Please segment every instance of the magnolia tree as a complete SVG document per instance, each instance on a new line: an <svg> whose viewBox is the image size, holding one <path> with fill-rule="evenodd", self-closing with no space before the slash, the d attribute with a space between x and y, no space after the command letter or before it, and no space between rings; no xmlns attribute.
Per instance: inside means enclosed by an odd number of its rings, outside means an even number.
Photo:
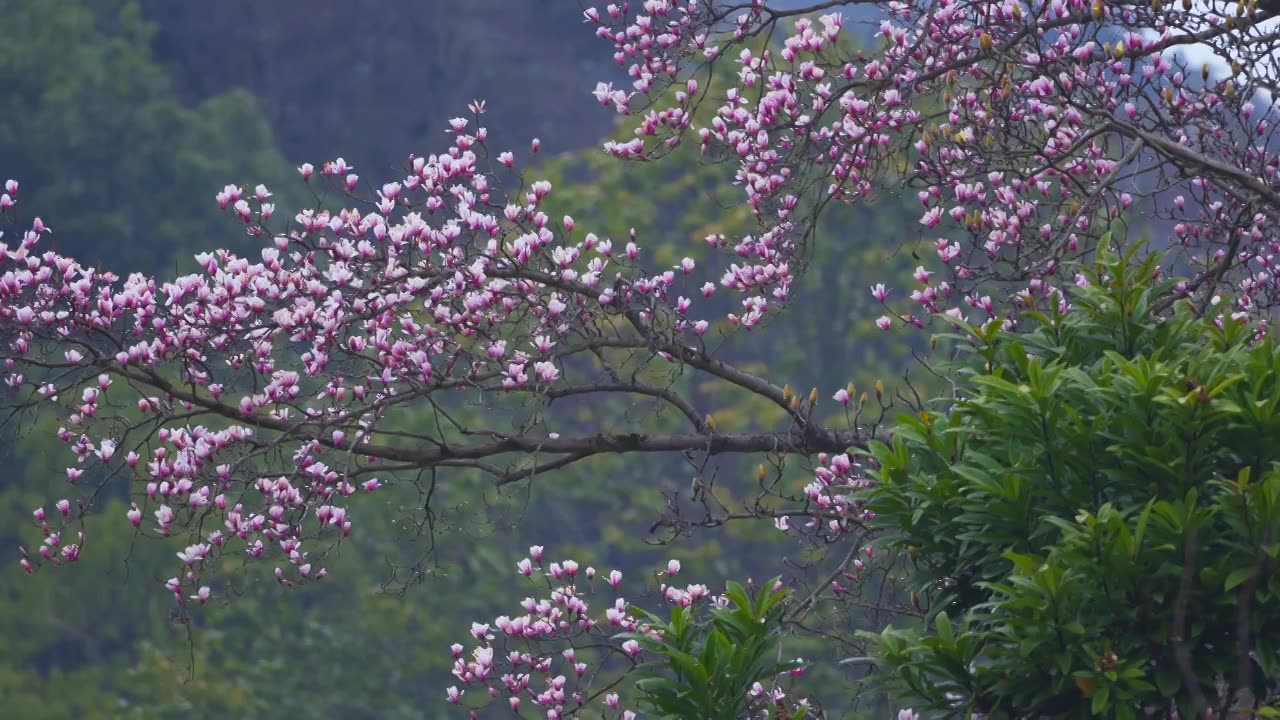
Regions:
<svg viewBox="0 0 1280 720"><path fill-rule="evenodd" d="M866 482L849 451L886 432L881 422L888 401L833 387L801 393L730 363L715 351L724 333L757 330L760 343L799 282L824 209L911 186L921 202L920 228L937 251L916 270L914 287L867 287L884 308L876 322L885 330L965 320L1016 330L1021 312L1070 309L1078 267L1131 205L1167 225L1165 269L1187 274L1152 305L1157 314L1185 297L1202 310L1229 294L1232 313L1264 329L1279 283L1273 271L1280 162L1271 142L1278 33L1268 3L934 0L929 2L648 0L587 9L583 16L631 79L624 87L601 83L594 93L603 105L644 117L635 136L605 143L607 153L652 162L681 143L698 144L708 161L724 163L759 222L750 236L705 238L726 259L718 266L656 266L645 259L642 236L604 238L546 211L552 186L518 169L539 145L516 151L490 147L480 101L451 123L451 143L432 154L410 157L402 175L368 181L342 160L297 168L323 207L276 209L269 189L228 186L215 198L263 248L250 258L215 249L197 256L199 272L166 279L87 268L47 246L57 220L24 217L18 181L6 183L0 209L13 225L0 249L0 318L7 403L18 420L42 410L56 415L74 496L35 511L36 526L19 562L28 572L76 561L86 541L82 521L112 487L126 487L134 501L126 519L144 535L171 538L178 556L166 588L184 609L206 601L218 586L216 557L260 558L283 586L324 578L316 550L358 529L357 496L390 485L480 470L500 485L531 480L602 453L683 454L695 463L726 453L755 453L813 463L812 481L800 488L760 479L775 501L748 509L793 534L836 546L828 576L797 607L843 597L867 541L867 511L850 493ZM569 397L646 397L680 417L681 429L660 433L584 428L552 402ZM727 432L685 387L691 376L776 405L781 422ZM852 15L875 7L874 43L857 50ZM577 696L536 690L524 701L571 713ZM727 65L736 73L727 91L708 92L710 75ZM842 423L823 424L822 403L845 405ZM730 296L735 312L713 315L711 296ZM705 127L693 118L708 103L715 109ZM711 597L683 588L673 601Z"/></svg>

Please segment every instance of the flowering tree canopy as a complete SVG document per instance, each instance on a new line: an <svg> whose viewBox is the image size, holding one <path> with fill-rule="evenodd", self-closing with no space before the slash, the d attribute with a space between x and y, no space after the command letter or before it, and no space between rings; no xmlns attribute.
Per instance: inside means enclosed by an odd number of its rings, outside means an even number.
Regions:
<svg viewBox="0 0 1280 720"><path fill-rule="evenodd" d="M297 168L321 205L278 212L269 189L229 186L215 198L263 247L251 257L216 249L196 256L200 271L168 279L89 268L48 248L57 220L22 217L23 186L7 182L0 210L13 225L0 246L0 349L6 365L3 399L18 420L44 409L59 415L58 435L71 449L67 478L83 492L35 514L44 538L20 559L27 570L76 560L86 538L69 536L106 486L128 482L135 502L126 519L146 534L183 537L169 589L183 605L208 600L212 555L270 558L283 585L323 578L309 549L352 531L351 496L460 467L483 471L502 484L525 480L601 453L763 453L820 458L812 481L775 519L804 518L802 531L831 542L861 529L864 513L847 492L862 481L847 451L884 431L865 397L837 387L801 392L727 362L715 352L722 333L761 331L805 275L807 251L825 209L911 186L921 202L920 225L937 251L915 271L915 287L867 287L883 308L880 327L925 326L935 316L1016 327L1019 311L1049 308L1069 312L1077 261L1090 257L1113 222L1139 207L1169 226L1167 267L1189 275L1155 304L1188 297L1202 309L1229 294L1230 311L1264 325L1279 286L1274 271L1280 161L1272 142L1277 31L1267 2L1051 0L1047 2L932 0L920 2L644 0L585 10L585 22L610 45L631 86L599 85L599 102L644 117L636 136L607 143L606 152L637 161L653 161L683 142L730 167L760 225L750 236L706 238L727 257L722 267L654 266L643 253L643 232L611 239L546 213L552 186L518 170L517 152L490 147L481 101L450 123L452 141L432 154L410 157L402 175L368 182L342 160ZM649 397L680 421L671 432L586 430L557 412L559 399L602 396ZM724 431L674 380L692 375L778 406L784 421L749 431ZM873 47L860 48L844 14L878 7ZM834 401L850 408L839 427L819 423L814 407ZM729 65L733 86L710 93L710 74ZM714 294L734 298L728 317L704 309ZM716 109L705 127L693 120L703 103Z"/></svg>

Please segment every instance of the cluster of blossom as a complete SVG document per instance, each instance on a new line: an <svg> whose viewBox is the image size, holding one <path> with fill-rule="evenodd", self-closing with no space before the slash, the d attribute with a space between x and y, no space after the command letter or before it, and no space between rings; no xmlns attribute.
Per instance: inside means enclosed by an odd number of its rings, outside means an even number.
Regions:
<svg viewBox="0 0 1280 720"><path fill-rule="evenodd" d="M412 175L379 188L374 211L306 209L295 214L296 228L282 233L267 229L275 210L266 186L249 191L229 184L214 199L266 243L257 261L220 249L195 256L201 271L164 282L136 273L124 279L38 247L50 230L38 217L16 245L0 244L0 317L8 347L6 384L16 394L26 391L63 411L66 423L57 433L78 458L67 477L77 483L91 458L136 476L140 485L127 519L139 528L143 511L156 515L156 535L173 535L215 516L226 530L188 539L221 555L233 538L250 557L285 557L297 570L274 572L285 586L324 576L313 570L301 543L328 528L350 533L346 497L381 486L377 478L361 479L381 460L420 462L421 458L376 441L387 409L437 390L470 388L541 393L560 379L564 359L586 347L572 342L598 315L613 312L656 323L665 307L675 332L705 334L709 321L689 318L691 300L672 291L697 268L689 257L673 268L648 276L631 265L641 252L632 237L618 253L612 240L587 233L578 240L573 218L563 217L558 234L541 208L552 188L545 180L500 192L498 177L480 171L479 150L487 133L466 134L467 119L453 120L454 144L444 155L411 158ZM786 266L747 273L734 266L722 284L745 289L786 277ZM157 393L137 396L138 420L119 424L123 401L100 413L104 399L137 392L138 387ZM283 467L266 465L252 452L264 434L290 451ZM360 185L353 168L340 158L318 172L350 192ZM208 552L179 554L188 583L197 583ZM169 421L201 414L233 421L222 430ZM758 322L767 306L748 300L746 313L728 319L748 326ZM5 209L16 207L17 182L8 182ZM312 164L297 169L307 182L318 175ZM498 164L513 170L513 154L502 152ZM83 404L68 407L59 400L79 393ZM708 298L715 286L705 282L696 292ZM133 449L120 458L114 450L131 442ZM166 585L182 600L177 577ZM308 516L318 521L319 530L305 531ZM280 367L296 357L300 368ZM23 568L38 566L24 555Z"/></svg>
<svg viewBox="0 0 1280 720"><path fill-rule="evenodd" d="M18 240L0 244L0 330L9 393L58 408L66 424L57 432L78 460L66 473L77 484L90 460L106 465L93 478L124 469L140 482L129 520L137 527L142 511L155 513L162 536L202 524L213 514L248 555L287 558L297 571L275 573L284 585L317 577L301 547L307 517L344 535L351 530L346 497L378 488L377 461L426 462L419 456L379 441L388 411L433 392L464 389L541 394L562 378L565 360L600 343L594 320L608 314L625 315L695 337L706 332L710 323L690 317L691 299L677 292L697 269L692 258L652 275L638 269L635 236L618 249L612 240L578 232L569 216L556 229L542 208L552 188L545 180L504 190L497 175L480 170L485 128L467 134L468 119L453 120L453 144L445 154L410 158L411 174L378 189L373 211L306 209L295 214L296 228L277 233L267 229L275 210L269 189L228 186L214 199L267 244L256 261L221 249L196 255L201 271L164 282L136 273L124 279L39 247L50 229L37 217ZM298 169L304 180L327 179L354 193L360 184L353 168L340 158L318 170L308 163ZM253 451L262 442L275 442L287 460L272 464ZM218 431L178 419L211 416L231 426ZM16 213L18 183L7 182L4 209ZM224 551L225 539L189 538ZM513 170L513 153L502 152L497 165ZM34 569L41 560L23 555L23 568ZM715 289L708 282L698 290L705 297ZM79 545L58 551L73 558ZM183 569L205 564L202 555Z"/></svg>
<svg viewBox="0 0 1280 720"><path fill-rule="evenodd" d="M622 593L623 575L615 569L597 578L596 570L572 560L544 563L544 547L534 545L515 568L520 576L541 580L547 594L540 598L528 597L520 604L524 614L498 617L488 623L472 623L470 635L475 645L470 649L458 642L451 647L453 674L462 685L446 689L447 701L468 709L473 719L486 710L500 715L532 706L550 719L576 717L580 713L631 720L637 713L624 707L610 671L624 672L645 660L639 642L619 637L623 633L642 633L661 639L661 634L631 613ZM687 607L702 602L723 606L729 604L726 598L712 594L704 584L690 584L682 587L668 582L681 572L680 561L672 559L658 576L658 591L664 602ZM749 692L750 698L776 705L787 702L785 690L756 683ZM598 590L609 594L601 614L593 615L589 597Z"/></svg>
<svg viewBox="0 0 1280 720"><path fill-rule="evenodd" d="M221 527L206 532L176 554L181 562L181 572L164 583L179 605L184 605L184 586L192 586L189 598L203 604L209 600L212 589L203 583L205 566L225 552L229 540L237 539L248 556L260 559L271 546L295 568L288 574L277 566L274 577L285 586L324 578L327 570L313 567L303 546L304 537L319 538L327 533L339 538L351 532L344 507L320 503L337 500L355 492L355 487L319 462L299 466L311 480L297 487L288 477L258 478L249 488L233 482L234 459L220 463L224 456L234 454L253 437L249 428L238 426L216 431L199 426L175 428L161 427L155 434L155 446L148 461L132 450L123 457L123 466L134 470L142 463L149 479L141 485L140 502L132 502L125 519L140 532L163 538L197 525L211 515L221 520ZM86 461L108 464L115 455L115 443L105 439L96 445L84 434L77 436L64 426L58 430L59 437L72 445L82 466L67 468L68 479L75 483L83 476ZM59 533L48 526L45 509L39 508L33 513L46 538L38 553L46 562L76 561L83 546L84 532L79 533L79 543L62 545ZM65 527L82 516L87 509L82 500L74 517L68 499L55 503ZM93 416L101 393L86 394L86 403L79 412ZM157 411L162 403L155 397L138 400L141 412ZM35 569L25 548L20 548L22 568L29 573ZM310 514L319 527L307 535L303 520ZM246 507L250 494L257 494L259 512ZM144 512L154 519L153 526L143 527ZM376 479L364 482L366 491L377 488ZM241 493L238 501L228 501L228 492ZM82 421L73 414L67 421L78 426ZM209 477L201 476L201 469L212 469Z"/></svg>
<svg viewBox="0 0 1280 720"><path fill-rule="evenodd" d="M921 269L918 287L892 307L881 285L874 292L887 311L877 324L921 326L930 315L993 317L1049 301L1072 260L1086 256L1106 225L1134 202L1130 190L1161 192L1177 187L1194 194L1196 203L1160 213L1179 222L1174 233L1186 259L1203 267L1202 284L1234 279L1242 311L1273 302L1280 282L1270 269L1280 248L1275 215L1280 156L1267 148L1275 110L1251 101L1254 91L1267 87L1277 39L1252 3L1221 11L1211 3L1105 2L1101 0L881 2L880 52L864 55L844 33L839 3L815 3L812 16L762 0L728 7L702 0L649 0L589 9L584 15L632 78L633 94L602 86L596 95L622 112L645 112L637 137L605 148L620 157L650 157L694 131L703 148L737 160L737 179L764 228L733 246L750 264L734 270L724 283L758 291L775 283L784 296L804 228L795 221L798 207L820 208L829 197L852 203L903 181L902 157L908 158L907 175L920 184L921 228L934 236L938 262L948 281ZM731 61L739 69L709 125L695 127L689 108L699 100L696 83L682 79L693 66ZM1187 67L1178 54L1193 44L1231 71ZM992 301L982 282L996 277L1015 288L1007 302ZM753 38L781 33L782 47L756 48ZM1241 270L1220 274L1214 265L1225 258Z"/></svg>
<svg viewBox="0 0 1280 720"><path fill-rule="evenodd" d="M45 508L41 507L35 509L32 514L35 521L39 524L43 539L37 550L40 560L52 564L70 563L78 560L84 546L85 536L83 532L77 532L76 543L64 543L62 536L69 524L72 512L70 501L64 498L57 501L55 506L61 518L58 528L51 526ZM25 572L32 573L34 566L29 551L24 547L20 547L20 565ZM81 511L83 507L78 507L77 512Z"/></svg>
<svg viewBox="0 0 1280 720"><path fill-rule="evenodd" d="M852 529L851 523L871 519L875 515L853 496L854 491L867 487L870 481L863 474L862 462L846 453L831 455L822 452L818 457L818 466L815 471L814 478L804 489L804 493L816 511L815 516L808 521L808 526L817 530L829 538L839 537ZM784 517L777 520L778 528L786 530L790 522Z"/></svg>

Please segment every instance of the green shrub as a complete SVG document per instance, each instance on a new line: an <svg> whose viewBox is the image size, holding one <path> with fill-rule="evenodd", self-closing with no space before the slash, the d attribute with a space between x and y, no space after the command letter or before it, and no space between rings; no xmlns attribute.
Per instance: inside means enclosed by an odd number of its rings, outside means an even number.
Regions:
<svg viewBox="0 0 1280 720"><path fill-rule="evenodd" d="M674 607L669 621L637 607L630 610L644 619L646 631L621 636L636 641L655 658L641 665L635 677L642 704L665 720L736 720L742 717L772 717L775 709L793 720L805 718L807 706L802 704L792 712L780 695L775 703L768 691L780 677L803 666L800 662L779 660L776 646L787 590L777 588L778 578L766 583L754 596L738 583L728 583L724 605L715 605L701 618L702 604Z"/></svg>
<svg viewBox="0 0 1280 720"><path fill-rule="evenodd" d="M1021 333L969 328L968 342L976 355L950 408L901 419L891 447L878 443L870 452L878 467L866 500L909 567L909 582L930 616L929 631L893 629L869 635L884 682L904 700L946 716L981 714L991 717L1189 717L1264 706L1280 697L1280 579L1280 345L1248 326L1217 314L1230 303L1213 305L1204 319L1181 299L1157 317L1156 304L1174 290L1173 282L1156 280L1157 256L1140 263L1103 255L1071 297L1073 308L1064 313L1028 315Z"/></svg>

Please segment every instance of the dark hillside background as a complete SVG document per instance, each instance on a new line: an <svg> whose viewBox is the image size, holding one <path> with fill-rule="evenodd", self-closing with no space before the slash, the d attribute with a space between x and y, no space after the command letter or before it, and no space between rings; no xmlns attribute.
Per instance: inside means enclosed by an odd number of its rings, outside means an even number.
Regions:
<svg viewBox="0 0 1280 720"><path fill-rule="evenodd" d="M343 2L226 0L215 3L142 0L143 13L159 27L152 44L156 59L170 70L177 95L191 105L239 87L250 92L278 137L281 151L292 162L343 157L358 167L381 171L413 152L428 152L438 143L449 118L463 113L473 97L488 100L487 124L500 143L525 145L530 137L540 137L549 151L565 152L593 144L608 132L613 117L589 95L596 81L614 71L608 47L582 24L582 11L576 0L422 0L405 4L361 0Z"/></svg>

